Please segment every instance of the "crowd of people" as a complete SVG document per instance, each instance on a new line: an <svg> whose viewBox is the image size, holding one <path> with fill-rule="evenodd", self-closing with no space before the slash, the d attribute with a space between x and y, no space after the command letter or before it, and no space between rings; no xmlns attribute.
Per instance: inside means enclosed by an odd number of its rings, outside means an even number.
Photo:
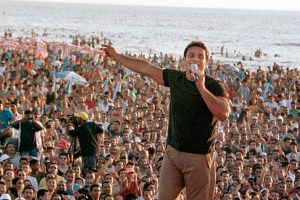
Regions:
<svg viewBox="0 0 300 200"><path fill-rule="evenodd" d="M147 200L158 199L161 166L165 152L168 126L170 91L147 77L133 72L107 57L100 61L94 62L91 56L75 55L65 60L58 55L45 58L37 57L26 52L4 49L1 53L0 76L0 136L2 147L0 162L0 199L49 199L54 200L65 199L143 199ZM217 121L217 137L214 142L216 166L216 182L214 199L300 199L300 174L298 144L300 144L299 130L300 112L300 82L298 82L299 72L297 68L290 69L276 65L264 69L260 68L256 70L246 69L241 64L230 66L215 62L211 56L206 74L222 82L226 89L232 112L226 121ZM81 155L86 149L80 149L80 141L69 130L74 116L98 125L102 131L97 134L96 166L85 168ZM180 70L184 70L182 58L177 59L161 53L160 55L127 55L145 59L164 69L168 68ZM88 80L89 86L84 86L74 83L70 90L67 79L55 77L55 73L67 70L75 72ZM185 199L184 189L178 198Z"/></svg>

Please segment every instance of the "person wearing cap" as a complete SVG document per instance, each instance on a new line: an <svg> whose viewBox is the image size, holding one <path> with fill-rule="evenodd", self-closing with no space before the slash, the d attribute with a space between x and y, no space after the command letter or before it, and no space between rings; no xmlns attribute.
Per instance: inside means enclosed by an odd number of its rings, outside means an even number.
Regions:
<svg viewBox="0 0 300 200"><path fill-rule="evenodd" d="M80 112L74 113L75 121L76 122L73 122L74 129L70 131L72 124L69 119L67 125L66 129L67 133L71 135L73 137L77 137L79 141L81 151L81 155L83 158L84 165L84 169L95 169L96 167L96 154L98 150L99 147L98 142L98 134L102 134L103 130L95 123L90 121L86 121L88 120L88 114L82 111Z"/></svg>
<svg viewBox="0 0 300 200"><path fill-rule="evenodd" d="M11 200L11 196L10 195L5 193L6 194L2 194L0 197L0 200Z"/></svg>
<svg viewBox="0 0 300 200"><path fill-rule="evenodd" d="M286 180L286 189L289 194L290 194L295 192L294 184L295 178L292 176L287 176L285 182Z"/></svg>
<svg viewBox="0 0 300 200"><path fill-rule="evenodd" d="M277 118L276 124L279 128L283 123L283 118L280 114Z"/></svg>
<svg viewBox="0 0 300 200"><path fill-rule="evenodd" d="M258 120L257 116L253 116L252 119L253 120ZM253 122L251 123L253 124L257 124L257 121Z"/></svg>
<svg viewBox="0 0 300 200"><path fill-rule="evenodd" d="M133 194L139 196L141 195L141 191L138 185L138 181L137 178L138 176L134 169L132 167L128 167L125 169L126 177L126 178L123 184L124 190L123 196L125 197L130 194Z"/></svg>
<svg viewBox="0 0 300 200"><path fill-rule="evenodd" d="M14 114L9 110L5 109L4 106L5 103L3 99L1 97L0 100L0 142L2 142L7 138L12 137L13 133L13 131L9 126L11 122L15 120Z"/></svg>
<svg viewBox="0 0 300 200"><path fill-rule="evenodd" d="M261 88L257 88L257 94L260 96L262 92L263 92Z"/></svg>
<svg viewBox="0 0 300 200"><path fill-rule="evenodd" d="M40 123L36 121L33 114L31 110L26 110L24 113L25 116L20 120L16 120L10 125L16 129L20 130L20 141L19 150L21 154L27 154L34 157L38 157L39 151L38 147L37 149L36 136L37 132L43 130L43 128L40 124Z"/></svg>
<svg viewBox="0 0 300 200"><path fill-rule="evenodd" d="M8 160L12 160L11 159L7 154L2 154L4 155L1 155L0 160L0 164L2 165L3 169Z"/></svg>
<svg viewBox="0 0 300 200"><path fill-rule="evenodd" d="M230 106L227 97L227 93L223 85L205 73L209 59L209 52L207 47L202 41L192 41L185 47L183 60L185 71L181 71L173 69L163 69L156 66L145 60L130 57L117 53L113 47L108 45L102 45L102 50L112 59L119 62L129 69L140 74L151 78L159 84L170 88L170 92L169 124L166 155L163 160L160 179L159 198L161 200L175 199L179 194L182 189L186 188L188 199L213 199L214 188L216 180L215 167L215 161L213 155L214 147L214 140L217 136L216 127L218 120L224 121L228 118L230 111ZM196 164L195 160L202 160L205 165ZM244 94L244 98L249 97Z"/></svg>

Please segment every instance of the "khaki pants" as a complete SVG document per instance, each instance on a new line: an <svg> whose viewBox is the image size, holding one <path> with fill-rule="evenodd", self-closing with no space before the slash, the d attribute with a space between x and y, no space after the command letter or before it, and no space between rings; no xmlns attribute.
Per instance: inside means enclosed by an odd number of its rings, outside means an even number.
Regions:
<svg viewBox="0 0 300 200"><path fill-rule="evenodd" d="M184 187L186 190L186 195L188 200L208 200L213 199L215 183L216 181L215 167L215 163L213 153L207 154L196 154L183 152L179 151L168 145L167 149L164 156L160 177L159 194L159 200L172 200L176 199L179 194Z"/></svg>

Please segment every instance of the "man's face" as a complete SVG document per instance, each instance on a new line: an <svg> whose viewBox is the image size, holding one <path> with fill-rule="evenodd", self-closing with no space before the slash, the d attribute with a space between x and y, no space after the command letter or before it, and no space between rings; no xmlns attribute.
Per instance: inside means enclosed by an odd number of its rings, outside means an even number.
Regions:
<svg viewBox="0 0 300 200"><path fill-rule="evenodd" d="M291 143L291 140L286 140L284 143L284 147L287 148L289 148Z"/></svg>
<svg viewBox="0 0 300 200"><path fill-rule="evenodd" d="M66 179L68 183L70 183L74 182L75 178L75 173L69 173L66 175Z"/></svg>
<svg viewBox="0 0 300 200"><path fill-rule="evenodd" d="M24 196L26 200L28 200L26 199L30 200L34 198L34 191L31 189L26 189L24 192Z"/></svg>
<svg viewBox="0 0 300 200"><path fill-rule="evenodd" d="M93 187L92 191L91 192L91 193L94 198L94 199L98 199L100 197L101 191L100 187Z"/></svg>
<svg viewBox="0 0 300 200"><path fill-rule="evenodd" d="M117 148L113 146L111 147L110 148L110 154L115 155L117 154Z"/></svg>
<svg viewBox="0 0 300 200"><path fill-rule="evenodd" d="M56 180L54 179L50 179L47 181L47 185L48 189L54 189L55 190L57 185L56 184Z"/></svg>
<svg viewBox="0 0 300 200"><path fill-rule="evenodd" d="M61 181L60 181L57 186L58 190L61 190L65 191L66 190L66 186L65 182Z"/></svg>
<svg viewBox="0 0 300 200"><path fill-rule="evenodd" d="M13 179L14 178L14 174L12 170L7 170L4 175L4 180L9 181Z"/></svg>
<svg viewBox="0 0 300 200"><path fill-rule="evenodd" d="M231 157L230 157L226 159L226 165L231 166L235 165L234 164L234 159Z"/></svg>
<svg viewBox="0 0 300 200"><path fill-rule="evenodd" d="M6 151L10 154L14 154L16 151L16 150L13 144L8 144L7 149L6 147Z"/></svg>
<svg viewBox="0 0 300 200"><path fill-rule="evenodd" d="M186 70L189 72L190 70L190 65L193 64L197 64L200 71L204 73L205 71L205 66L207 62L205 55L205 50L199 47L193 46L194 47L190 47L187 52L186 57L184 58ZM190 77L192 78L192 75L189 73L188 73Z"/></svg>
<svg viewBox="0 0 300 200"><path fill-rule="evenodd" d="M250 175L252 172L252 168L250 167L245 167L244 170L243 170L245 174Z"/></svg>
<svg viewBox="0 0 300 200"><path fill-rule="evenodd" d="M229 179L229 174L227 173L223 173L221 177L223 182L226 182L227 183Z"/></svg>
<svg viewBox="0 0 300 200"><path fill-rule="evenodd" d="M239 166L235 166L233 169L233 174L239 176L241 172L241 168Z"/></svg>
<svg viewBox="0 0 300 200"><path fill-rule="evenodd" d="M81 170L79 166L73 166L72 169L74 170L76 174L80 174L81 172Z"/></svg>
<svg viewBox="0 0 300 200"><path fill-rule="evenodd" d="M26 174L25 171L19 171L17 175L19 175L17 176L23 180L27 179L26 178Z"/></svg>
<svg viewBox="0 0 300 200"><path fill-rule="evenodd" d="M151 193L153 192L149 191L145 191L143 194L143 196L144 200L152 200L152 194Z"/></svg>
<svg viewBox="0 0 300 200"><path fill-rule="evenodd" d="M89 186L93 184L94 180L95 179L88 178L90 179L86 179L85 185L88 185ZM84 184L84 183L83 182L83 184Z"/></svg>
<svg viewBox="0 0 300 200"><path fill-rule="evenodd" d="M255 172L255 176L257 177L261 177L262 175L262 169L256 169Z"/></svg>
<svg viewBox="0 0 300 200"><path fill-rule="evenodd" d="M151 136L150 132L146 132L145 134L144 132L144 139L148 141L150 141L151 137Z"/></svg>
<svg viewBox="0 0 300 200"><path fill-rule="evenodd" d="M150 165L148 164L146 164L144 168L145 171L147 175L151 175L152 173L152 169Z"/></svg>
<svg viewBox="0 0 300 200"><path fill-rule="evenodd" d="M0 195L2 195L6 190L6 185L2 184L0 184Z"/></svg>
<svg viewBox="0 0 300 200"><path fill-rule="evenodd" d="M49 170L47 171L52 172L55 174L57 174L57 165L56 164L52 164L49 166Z"/></svg>
<svg viewBox="0 0 300 200"><path fill-rule="evenodd" d="M110 194L112 193L112 188L111 184L107 183L105 183L102 188L103 192L103 193Z"/></svg>
<svg viewBox="0 0 300 200"><path fill-rule="evenodd" d="M25 119L28 120L28 121L33 119L33 114L25 114Z"/></svg>

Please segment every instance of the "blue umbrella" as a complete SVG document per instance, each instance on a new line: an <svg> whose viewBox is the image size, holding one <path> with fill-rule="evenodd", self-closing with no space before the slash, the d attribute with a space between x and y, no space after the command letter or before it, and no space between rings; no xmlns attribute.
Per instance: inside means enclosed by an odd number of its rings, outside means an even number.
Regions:
<svg viewBox="0 0 300 200"><path fill-rule="evenodd" d="M84 86L88 86L89 84L86 79L76 73L72 71L63 71L61 72L55 72L55 77L57 78L61 78L72 82L72 83Z"/></svg>

